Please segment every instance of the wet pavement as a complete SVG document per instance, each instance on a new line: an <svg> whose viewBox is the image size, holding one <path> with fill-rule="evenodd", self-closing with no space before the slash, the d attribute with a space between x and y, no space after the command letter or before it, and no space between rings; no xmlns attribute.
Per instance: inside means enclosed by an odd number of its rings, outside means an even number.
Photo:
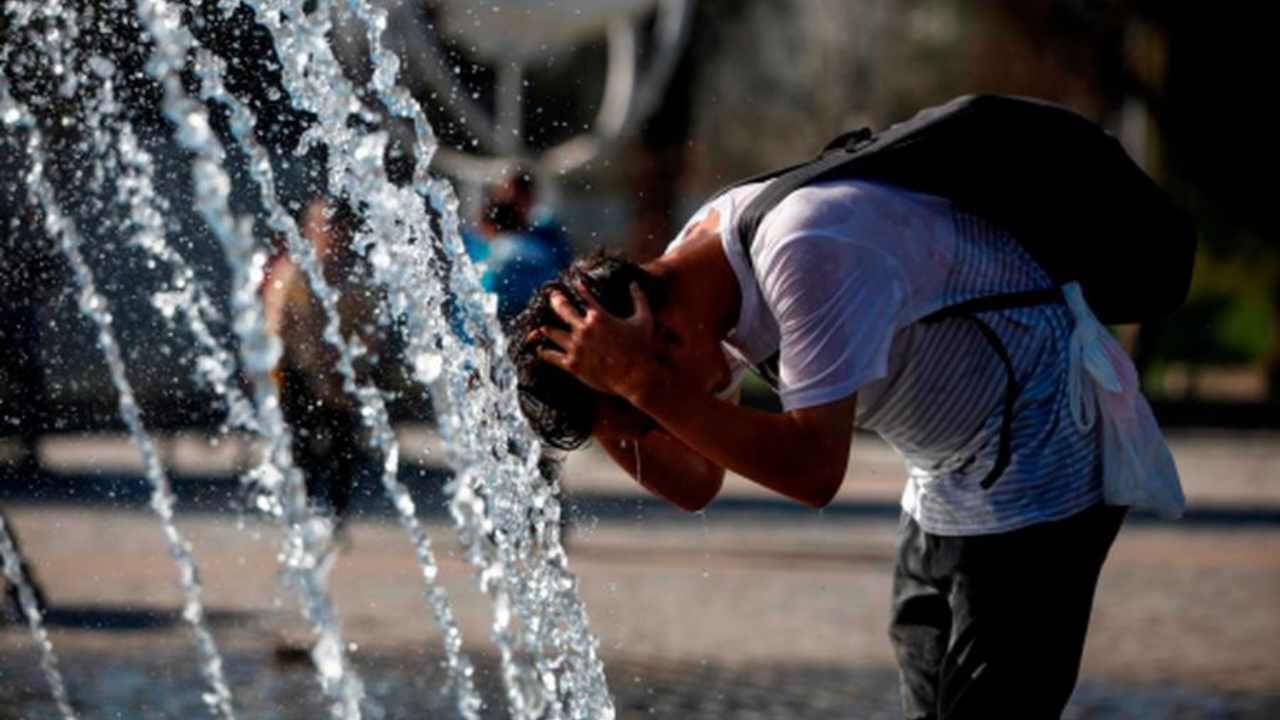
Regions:
<svg viewBox="0 0 1280 720"><path fill-rule="evenodd" d="M854 718L871 720L897 718L897 678L891 670L779 664L730 666L707 663L648 663L620 660L610 663L610 681L620 719L662 718L717 719ZM67 674L80 679L76 693L78 709L88 717L152 720L208 716L193 688L199 683L190 669L190 656L154 654L122 663L116 653L81 653L64 663ZM1117 686L1086 678L1064 716L1066 720L1110 720L1124 718L1275 718L1280 711L1280 697L1233 693L1210 694L1181 688L1152 686ZM452 698L443 687L444 675L432 657L420 655L375 655L356 659L367 685L366 716L390 718L452 718ZM228 680L236 690L236 707L241 716L298 720L327 716L310 669L298 663L283 663L258 653L228 653ZM59 717L36 671L21 663L22 656L4 653L0 661L23 669L7 674L0 696L0 720L52 720ZM478 687L490 698L500 697L494 659L477 656ZM501 707L488 706L481 716L495 719L507 716Z"/></svg>
<svg viewBox="0 0 1280 720"><path fill-rule="evenodd" d="M646 499L590 453L574 458L565 472L576 516L569 550L622 718L897 718L896 674L885 635L899 471L891 455L859 438L849 481L834 505L821 513L809 512L732 481L726 497L703 515L685 516ZM1138 519L1126 526L1102 575L1082 676L1067 718L1280 718L1280 436L1199 434L1178 438L1174 445L1194 508L1188 523ZM179 617L176 575L137 479L124 461L105 474L72 463L59 465L39 498L7 486L2 501L52 601L50 631L72 699L88 718L205 718L190 633ZM308 665L295 657L305 644L305 625L276 580L274 527L233 511L234 481L207 468L180 479L180 526L192 539L207 587L206 602L242 718L323 718L322 696ZM364 499L333 577L335 596L376 718L451 717L439 662L440 637L432 625L407 541L375 492ZM505 717L487 634L491 607L478 593L441 514L424 511L441 560L441 569L493 718ZM0 720L57 717L25 626L0 623ZM407 475L424 505L438 505L440 472L425 464Z"/></svg>

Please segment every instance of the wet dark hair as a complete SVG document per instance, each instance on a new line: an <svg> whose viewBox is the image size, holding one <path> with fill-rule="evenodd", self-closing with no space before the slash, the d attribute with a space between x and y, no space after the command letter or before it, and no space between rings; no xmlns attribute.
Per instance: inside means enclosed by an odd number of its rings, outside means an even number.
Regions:
<svg viewBox="0 0 1280 720"><path fill-rule="evenodd" d="M508 329L510 356L517 369L519 403L532 428L547 445L563 450L576 449L590 438L595 423L600 394L568 373L542 360L537 353L541 347L555 346L547 339L529 336L540 327L568 328L551 307L550 300L552 291L559 291L581 313L587 305L573 286L573 280L579 279L606 310L620 317L630 316L634 310L629 288L633 282L639 285L654 311L660 309L666 298L661 280L619 254L602 251L577 260L557 277L540 288L523 311L513 319Z"/></svg>

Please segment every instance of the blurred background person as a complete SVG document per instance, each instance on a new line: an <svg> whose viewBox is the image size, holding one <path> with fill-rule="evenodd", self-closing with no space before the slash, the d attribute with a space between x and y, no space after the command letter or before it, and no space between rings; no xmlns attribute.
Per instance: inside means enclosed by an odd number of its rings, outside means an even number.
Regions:
<svg viewBox="0 0 1280 720"><path fill-rule="evenodd" d="M337 368L339 353L323 338L327 320L322 304L309 285L305 272L286 257L276 263L262 293L269 331L282 341L283 351L274 376L280 392L282 409L294 432L294 457L306 477L309 496L332 513L339 530L344 526L357 478L373 461L357 403L343 387L343 379ZM300 228L305 238L313 244L327 283L339 296L340 334L349 341L359 341L367 351L354 361L360 383L371 382L381 352L387 348L386 331L377 323L377 293L365 282L367 275L351 244L358 221L349 204L316 198L303 211Z"/></svg>
<svg viewBox="0 0 1280 720"><path fill-rule="evenodd" d="M498 316L504 325L527 304L534 291L569 265L573 257L573 244L567 232L549 208L536 202L536 182L530 169L517 166L487 190L475 228L464 230L464 239L470 259L483 265L481 280L484 289L498 296Z"/></svg>

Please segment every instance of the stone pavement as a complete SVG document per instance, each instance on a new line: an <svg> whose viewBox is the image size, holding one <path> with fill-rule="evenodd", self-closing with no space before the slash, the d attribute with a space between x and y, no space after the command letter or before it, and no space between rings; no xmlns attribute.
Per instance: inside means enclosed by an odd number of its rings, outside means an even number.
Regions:
<svg viewBox="0 0 1280 720"><path fill-rule="evenodd" d="M885 449L859 437L849 480L832 507L818 514L775 499L740 481L731 481L724 500L691 517L649 502L597 456L585 453L569 460L565 482L577 511L569 550L622 718L887 718L896 716L896 679L885 631L900 467ZM1280 436L1199 433L1175 438L1175 451L1195 510L1186 524L1134 521L1124 529L1102 577L1080 684L1069 718L1280 718ZM72 501L43 502L15 496L3 502L56 607L49 620L71 693L88 717L202 717L190 635L179 619L174 567L163 549L159 526L137 494L94 499L73 460L109 467L109 458L129 455L116 439L47 452L45 459L85 487ZM207 588L206 597L243 717L319 718L319 694L308 667L278 659L276 648L300 645L306 631L287 594L276 584L275 529L204 502L179 517L193 541ZM449 716L438 667L439 636L430 620L407 541L375 497L365 503L332 579L347 634L370 693L388 718ZM493 704L487 716L503 718L487 634L491 608L476 590L470 571L456 556L451 529L437 513L428 522L441 556L442 576ZM0 719L54 717L26 628L0 625ZM123 460L114 472L131 472Z"/></svg>

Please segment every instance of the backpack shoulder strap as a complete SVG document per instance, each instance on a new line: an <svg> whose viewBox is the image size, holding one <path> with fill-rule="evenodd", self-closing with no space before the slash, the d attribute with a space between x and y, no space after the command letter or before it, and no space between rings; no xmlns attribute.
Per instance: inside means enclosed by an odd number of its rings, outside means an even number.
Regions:
<svg viewBox="0 0 1280 720"><path fill-rule="evenodd" d="M780 171L751 178L747 182L771 180L747 205L739 217L736 228L747 262L751 263L751 247L756 231L766 215L793 192L841 169L857 158L861 150L874 141L870 128L863 128L838 137L816 158L808 162L786 168Z"/></svg>
<svg viewBox="0 0 1280 720"><path fill-rule="evenodd" d="M1006 383L1002 406L1002 418L996 461L979 485L985 490L989 490L1006 470L1012 458L1012 428L1015 405L1020 389L1011 357L1005 345L991 326L977 315L982 313L1060 303L1065 302L1061 288L1054 287L1035 290L1004 293L982 296L950 305L927 315L919 322L932 323L952 318L966 319L974 324L1000 360L1006 372ZM780 354L776 352L768 358L755 366L755 371L776 392L780 390L779 370Z"/></svg>
<svg viewBox="0 0 1280 720"><path fill-rule="evenodd" d="M945 138L948 143L966 143L973 126L983 124L986 117L1007 114L1009 105L1025 110L1026 101L991 95L970 95L956 98L944 104L922 110L909 119L891 126L878 133L864 128L845 133L832 140L817 157L810 161L752 178L747 181L772 180L743 210L736 223L739 240L750 263L750 247L763 218L791 193L809 184L834 177L859 177L876 178L913 187L918 183L911 182L912 170L897 167L906 155L908 167L914 168L919 161L915 147L929 147L934 138Z"/></svg>
<svg viewBox="0 0 1280 720"><path fill-rule="evenodd" d="M963 318L974 324L1000 360L1006 372L1006 382L997 456L993 465L979 485L985 490L989 490L1005 471L1012 459L1012 433L1015 404L1021 389L1018 382L1011 356L1001 339L988 322L978 316L982 313L1065 302L1061 288L1054 287L1045 289L1005 293L982 296L945 307L923 318L920 322L931 323L950 318Z"/></svg>
<svg viewBox="0 0 1280 720"><path fill-rule="evenodd" d="M820 155L815 160L808 160L787 166L766 171L735 181L721 188L709 197L713 200L736 188L755 183L769 181L787 174L804 168L826 156L828 152L837 147L843 147L846 138L857 136L863 136L870 137L872 131L868 128L862 128L857 130L848 132L831 141Z"/></svg>

